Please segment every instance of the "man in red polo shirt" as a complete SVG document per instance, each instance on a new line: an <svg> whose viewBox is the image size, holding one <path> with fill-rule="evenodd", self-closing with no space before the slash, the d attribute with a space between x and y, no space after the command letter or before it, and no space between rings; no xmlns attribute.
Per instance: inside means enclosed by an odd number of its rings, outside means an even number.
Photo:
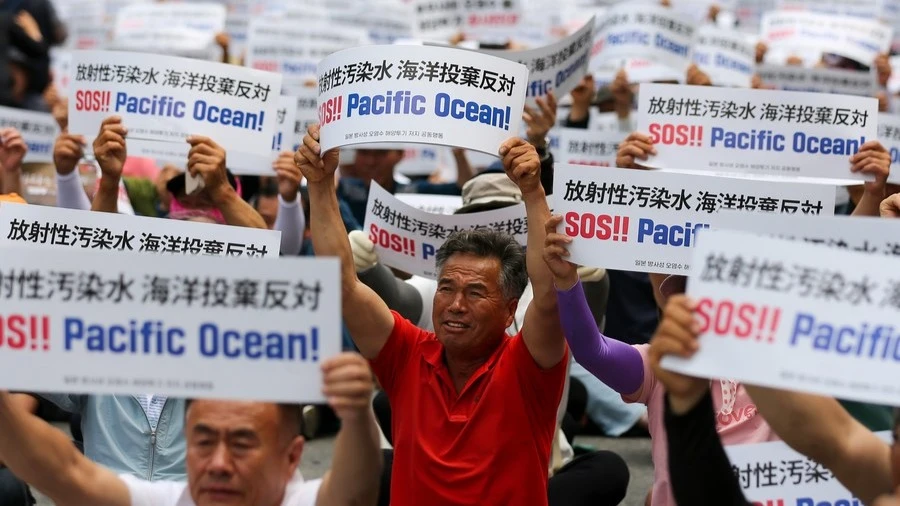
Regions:
<svg viewBox="0 0 900 506"><path fill-rule="evenodd" d="M338 256L341 260L344 321L361 352L370 362L392 405L394 452L391 493L392 506L495 505L547 505L547 470L557 411L564 384L568 352L560 325L552 276L541 256L546 234L544 224L550 215L540 177L540 159L533 146L521 139L509 139L499 149L507 175L521 188L529 225L527 255L511 236L487 230L465 231L451 235L437 254L438 286L433 305L434 333L426 332L388 309L385 303L357 278L347 235L335 232L343 229L335 193L334 172L338 164L338 150L320 154L318 125L311 126L294 158L309 183L311 230L316 256ZM530 275L535 297L527 309L523 330L513 338L505 334Z"/></svg>

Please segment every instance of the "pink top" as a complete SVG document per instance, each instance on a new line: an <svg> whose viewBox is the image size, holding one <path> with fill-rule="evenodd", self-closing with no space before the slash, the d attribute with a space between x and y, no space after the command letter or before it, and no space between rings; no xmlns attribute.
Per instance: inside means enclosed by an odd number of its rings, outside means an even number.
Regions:
<svg viewBox="0 0 900 506"><path fill-rule="evenodd" d="M711 387L714 407L717 411L716 422L718 432L724 445L746 444L778 440L777 436L762 417L758 415L757 408L743 386L731 380L712 380ZM652 458L654 465L654 483L652 491L651 506L677 506L670 487L664 415L664 387L657 380L650 366L648 357L649 345L635 345L644 360L644 377L641 389L633 395L622 397L626 402L646 404L648 408L649 430L652 440Z"/></svg>

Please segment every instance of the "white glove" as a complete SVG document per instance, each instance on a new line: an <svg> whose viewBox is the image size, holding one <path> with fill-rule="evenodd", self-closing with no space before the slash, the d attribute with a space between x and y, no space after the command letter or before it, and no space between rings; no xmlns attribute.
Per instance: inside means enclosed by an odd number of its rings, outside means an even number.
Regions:
<svg viewBox="0 0 900 506"><path fill-rule="evenodd" d="M606 274L606 270L603 268L588 267L584 266L577 267L577 272L579 277L582 282L594 282L602 280Z"/></svg>
<svg viewBox="0 0 900 506"><path fill-rule="evenodd" d="M376 265L378 261L378 257L375 251L375 245L363 231L356 230L349 232L348 237L350 244L356 270L359 273L370 269Z"/></svg>

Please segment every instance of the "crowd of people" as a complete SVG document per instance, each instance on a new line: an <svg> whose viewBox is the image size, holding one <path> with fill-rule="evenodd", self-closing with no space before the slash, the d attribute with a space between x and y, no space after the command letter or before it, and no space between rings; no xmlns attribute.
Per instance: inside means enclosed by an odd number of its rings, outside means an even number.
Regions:
<svg viewBox="0 0 900 506"><path fill-rule="evenodd" d="M2 1L0 7L1 73L0 106L52 113L61 130L53 148L56 207L281 231L281 255L339 258L344 352L322 363L323 406L171 398L158 394L112 395L0 391L0 506L34 505L33 488L60 505L427 505L506 505L597 506L622 504L629 487L629 462L613 452L583 449L576 444L578 434L651 437L654 484L640 499L651 506L749 505L723 446L780 440L824 466L865 505L900 506L900 409L739 383L727 378L707 380L672 372L659 365L666 356L690 357L702 347L686 277L575 265L569 261L571 239L557 230L563 218L552 214L547 198L553 193L554 149L547 140L557 127L588 129L597 114L615 114L621 137L614 167L590 170L648 170L641 164L656 152L651 136L636 130L634 109L639 86L623 69L602 86L588 73L566 98L549 93L522 112L526 130L497 147L495 163L479 168L464 149L452 149L457 178L409 177L398 172L405 151L368 145L358 150L322 150L316 124L272 162L270 177L235 175L228 167L228 149L200 131L189 138L190 152L181 166L129 155L127 121L110 114L93 140L68 133L68 102L52 82L49 49L66 41L66 30L48 0ZM482 228L455 232L436 254L437 280L411 275L381 264L373 239L363 230L371 183L395 194L459 195L462 205L455 213L469 215L524 204L528 226L526 247L507 234ZM869 139L848 159L849 172L866 174L869 181L846 189L850 198L835 213L890 219L900 217L900 187L887 183L893 159L881 142ZM22 164L29 147L15 127L0 130L0 191L3 202L27 203ZM299 471L305 439L334 432L331 467L321 479L306 480ZM819 66L870 68L878 75L880 110L888 112L896 102L886 88L891 72L886 53L867 63L827 54ZM680 81L693 86L713 86L710 76L693 64ZM186 191L188 177L203 179L200 192ZM49 422L68 422L71 439ZM893 446L874 433L893 429ZM228 36L215 38L228 59ZM759 44L756 57L762 63L767 47ZM754 77L753 88L768 86Z"/></svg>

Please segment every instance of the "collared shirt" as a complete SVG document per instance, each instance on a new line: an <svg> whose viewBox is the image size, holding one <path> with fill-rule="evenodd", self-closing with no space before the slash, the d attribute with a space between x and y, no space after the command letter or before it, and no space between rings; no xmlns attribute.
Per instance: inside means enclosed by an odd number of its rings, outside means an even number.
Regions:
<svg viewBox="0 0 900 506"><path fill-rule="evenodd" d="M494 353L470 378L462 390L457 392L444 361L444 348L434 334L418 328L395 312L394 330L379 355L371 364L391 403L394 450L391 496L393 506L443 505L547 505L547 466L556 426L556 413L565 382L568 354L553 368L541 369L528 351L521 334L506 338Z"/></svg>

